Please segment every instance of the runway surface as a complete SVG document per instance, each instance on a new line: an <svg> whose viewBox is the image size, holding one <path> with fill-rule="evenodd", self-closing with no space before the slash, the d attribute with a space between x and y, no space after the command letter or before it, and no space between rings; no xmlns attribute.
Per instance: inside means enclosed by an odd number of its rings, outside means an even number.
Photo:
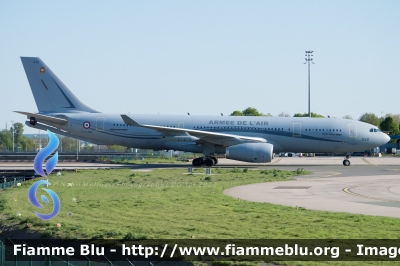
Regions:
<svg viewBox="0 0 400 266"><path fill-rule="evenodd" d="M253 169L270 169L295 170L299 168L312 171L312 175L299 177L294 181L273 182L249 185L231 188L224 191L226 195L245 200L260 202L265 202L290 206L299 206L307 209L354 213L370 215L387 216L400 218L400 158L392 157L357 157L351 158L351 166L342 166L342 157L318 157L312 158L285 157L275 158L270 164L255 164L239 162L221 158L217 167L237 167ZM78 162L59 162L55 170L70 169L126 168L137 170L148 170L164 168L186 168L191 167L191 163L168 164L143 164L139 165L127 164L86 163ZM0 163L0 171L15 170L32 170L32 162L10 162L8 163Z"/></svg>
<svg viewBox="0 0 400 266"><path fill-rule="evenodd" d="M311 158L306 163L300 164L298 158L283 159L279 162L285 162L285 167L275 167L279 169L294 169L299 166L314 173L312 175L299 177L294 181L273 182L247 185L231 188L224 191L226 195L245 200L270 203L316 210L353 213L380 216L386 216L400 218L400 158L352 158L352 166L346 167L331 163L340 159L332 157L327 159Z"/></svg>

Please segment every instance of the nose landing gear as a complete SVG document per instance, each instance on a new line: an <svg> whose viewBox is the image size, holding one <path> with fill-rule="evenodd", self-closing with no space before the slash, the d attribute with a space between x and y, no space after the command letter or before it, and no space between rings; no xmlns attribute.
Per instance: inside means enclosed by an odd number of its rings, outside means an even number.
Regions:
<svg viewBox="0 0 400 266"><path fill-rule="evenodd" d="M343 165L346 166L350 166L350 164L351 164L349 159L350 157L350 155L346 155L346 157L343 161Z"/></svg>

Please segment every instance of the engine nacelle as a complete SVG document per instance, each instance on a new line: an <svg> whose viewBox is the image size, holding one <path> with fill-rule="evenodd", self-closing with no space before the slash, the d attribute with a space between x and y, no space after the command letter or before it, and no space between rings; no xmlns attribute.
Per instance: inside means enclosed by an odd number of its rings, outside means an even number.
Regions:
<svg viewBox="0 0 400 266"><path fill-rule="evenodd" d="M243 143L245 144L240 144L228 147L226 150L226 158L236 160L248 162L257 162L264 163L271 162L273 157L273 145L268 143Z"/></svg>

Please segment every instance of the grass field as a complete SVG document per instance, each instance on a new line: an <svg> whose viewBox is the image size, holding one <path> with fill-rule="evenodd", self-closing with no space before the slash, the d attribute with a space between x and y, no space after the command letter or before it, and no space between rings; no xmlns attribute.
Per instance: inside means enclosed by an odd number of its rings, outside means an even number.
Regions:
<svg viewBox="0 0 400 266"><path fill-rule="evenodd" d="M213 169L213 175L205 176L205 169L197 169L193 175L185 173L186 169L164 170L156 170L149 172L136 172L126 169L119 170L88 170L75 173L65 172L60 176L53 175L48 179L51 183L50 188L58 194L61 202L61 210L58 216L47 222L39 220L34 213L35 209L27 200L27 191L33 180L3 192L0 197L0 212L5 214L8 218L0 223L19 223L21 227L32 226L26 229L39 231L45 236L56 236L64 238L122 238L141 239L208 238L212 239L221 238L243 239L254 238L360 238L366 239L377 238L387 238L396 239L400 237L400 219L368 216L352 214L315 211L262 203L244 201L229 197L222 193L224 189L238 185L281 180L286 180L292 176L308 173L304 171L257 170L237 169ZM39 211L43 213L50 213L52 206ZM61 227L57 228L56 223L61 223Z"/></svg>
<svg viewBox="0 0 400 266"><path fill-rule="evenodd" d="M58 216L47 222L41 220L34 215L35 208L27 200L27 191L31 184L39 179L26 182L19 186L0 192L0 218L0 224L17 224L22 229L40 233L43 237L125 239L284 239L398 239L400 235L400 219L385 217L377 217L343 213L315 211L262 203L243 201L224 195L223 190L237 185L288 180L297 175L307 174L307 171L254 170L242 169L221 169L215 168L212 175L205 175L205 169L196 169L193 175L186 173L186 169L156 170L149 172L134 172L128 169L110 170L89 170L76 172L64 172L61 177L53 175L48 179L52 184L48 187L58 194L61 202L61 210ZM355 262L279 262L279 264L298 265L362 265L367 263ZM43 213L51 213L51 206L39 211ZM219 262L215 265L230 265L230 262ZM255 263L239 263L239 265L250 265ZM370 262L369 265L377 265L377 262ZM37 192L37 197L44 193ZM56 227L59 222L62 227ZM379 265L391 264L386 262Z"/></svg>

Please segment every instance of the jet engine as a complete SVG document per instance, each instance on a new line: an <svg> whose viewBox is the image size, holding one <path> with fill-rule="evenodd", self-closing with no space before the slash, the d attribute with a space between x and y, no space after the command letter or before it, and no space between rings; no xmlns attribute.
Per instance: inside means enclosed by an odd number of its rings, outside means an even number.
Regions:
<svg viewBox="0 0 400 266"><path fill-rule="evenodd" d="M248 162L257 162L264 163L271 162L273 157L273 145L268 143L243 143L245 144L240 144L228 147L226 150L226 158L236 160Z"/></svg>

